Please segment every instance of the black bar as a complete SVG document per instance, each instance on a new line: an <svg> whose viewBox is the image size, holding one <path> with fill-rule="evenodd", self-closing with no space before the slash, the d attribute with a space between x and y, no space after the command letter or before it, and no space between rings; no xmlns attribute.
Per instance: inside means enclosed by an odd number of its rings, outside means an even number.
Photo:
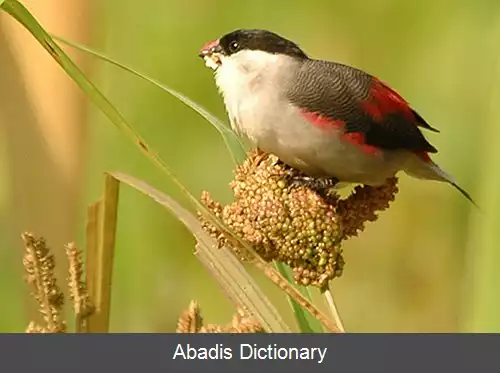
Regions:
<svg viewBox="0 0 500 373"><path fill-rule="evenodd" d="M117 372L121 373L208 372L259 372L312 372L348 372L421 373L440 372L466 373L500 372L500 334L347 334L343 335L267 334L101 334L0 334L0 371L5 372L41 372L62 373Z"/></svg>

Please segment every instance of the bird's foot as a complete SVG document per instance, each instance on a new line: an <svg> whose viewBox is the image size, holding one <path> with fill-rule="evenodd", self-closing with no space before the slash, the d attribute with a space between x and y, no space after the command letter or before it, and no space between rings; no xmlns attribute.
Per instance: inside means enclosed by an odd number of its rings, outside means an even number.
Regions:
<svg viewBox="0 0 500 373"><path fill-rule="evenodd" d="M283 162L281 159L278 159L276 164L282 167L288 173L286 177L287 182L292 188L303 187L310 189L323 196L327 195L329 190L335 186L339 181L336 177L327 178L317 177L312 177L304 175L297 175L296 169Z"/></svg>
<svg viewBox="0 0 500 373"><path fill-rule="evenodd" d="M306 176L293 176L289 179L291 187L301 187L301 186L309 188L315 190L315 191L329 189L335 186L339 181L338 179L334 178L318 178Z"/></svg>
<svg viewBox="0 0 500 373"><path fill-rule="evenodd" d="M329 190L335 186L339 181L337 178L320 178L305 176L290 176L288 179L289 185L292 187L305 187L314 191L325 198L328 194Z"/></svg>

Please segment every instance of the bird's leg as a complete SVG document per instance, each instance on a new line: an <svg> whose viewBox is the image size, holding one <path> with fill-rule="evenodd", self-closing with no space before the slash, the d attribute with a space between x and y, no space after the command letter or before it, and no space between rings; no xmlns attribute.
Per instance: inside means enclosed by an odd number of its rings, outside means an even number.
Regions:
<svg viewBox="0 0 500 373"><path fill-rule="evenodd" d="M292 167L283 162L282 160L278 158L277 163L276 161L276 165L278 165L282 167L287 170L291 169Z"/></svg>
<svg viewBox="0 0 500 373"><path fill-rule="evenodd" d="M328 190L334 187L339 181L337 178L318 178L306 176L291 176L289 182L292 187L298 187L302 186L313 190L319 194L323 195L323 194L328 192Z"/></svg>
<svg viewBox="0 0 500 373"><path fill-rule="evenodd" d="M339 181L338 179L334 177L330 178L312 177L304 175L294 175L294 168L286 164L282 160L278 159L276 163L285 169L285 170L291 172L286 176L287 181L291 187L300 187L302 186L310 189L321 195L326 196L329 190L335 186Z"/></svg>

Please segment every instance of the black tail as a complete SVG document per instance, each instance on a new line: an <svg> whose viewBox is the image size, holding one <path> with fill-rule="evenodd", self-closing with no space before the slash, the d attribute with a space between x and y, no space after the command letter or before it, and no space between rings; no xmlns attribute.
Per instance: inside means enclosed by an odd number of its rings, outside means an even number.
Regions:
<svg viewBox="0 0 500 373"><path fill-rule="evenodd" d="M454 187L466 198L479 210L481 210L479 206L477 204L472 198L469 193L462 188L457 184L454 182L450 182L450 184Z"/></svg>

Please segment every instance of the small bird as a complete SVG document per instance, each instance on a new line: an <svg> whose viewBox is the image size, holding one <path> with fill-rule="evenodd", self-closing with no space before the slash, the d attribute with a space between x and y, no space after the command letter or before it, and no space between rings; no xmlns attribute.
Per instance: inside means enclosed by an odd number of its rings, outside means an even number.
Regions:
<svg viewBox="0 0 500 373"><path fill-rule="evenodd" d="M264 152L274 154L286 165L302 172L305 176L293 181L310 185L333 185L337 183L357 183L379 187L401 170L416 178L447 182L456 188L470 201L475 204L469 194L456 183L452 177L431 160L429 153L437 153L436 148L427 141L420 129L439 132L428 124L398 93L381 80L359 69L339 63L310 58L297 44L267 30L251 29L240 29L227 34L222 37L203 46L199 53L208 67L215 70L215 81L223 98L232 128L236 133L249 139L252 144Z"/></svg>

